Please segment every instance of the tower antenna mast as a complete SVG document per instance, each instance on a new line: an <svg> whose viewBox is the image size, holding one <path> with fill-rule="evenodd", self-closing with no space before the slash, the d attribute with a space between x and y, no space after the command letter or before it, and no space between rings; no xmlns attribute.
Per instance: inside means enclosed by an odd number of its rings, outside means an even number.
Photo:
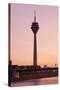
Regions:
<svg viewBox="0 0 60 90"><path fill-rule="evenodd" d="M34 9L34 22L36 22L36 11Z"/></svg>

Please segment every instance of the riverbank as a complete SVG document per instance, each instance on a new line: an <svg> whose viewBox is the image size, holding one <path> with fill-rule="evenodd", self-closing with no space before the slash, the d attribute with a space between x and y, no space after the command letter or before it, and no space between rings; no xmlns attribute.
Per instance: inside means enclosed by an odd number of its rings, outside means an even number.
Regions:
<svg viewBox="0 0 60 90"><path fill-rule="evenodd" d="M58 73L56 72L23 72L21 73L20 73L18 77L11 78L11 82L19 82L24 80L37 79L43 78L54 77L58 77Z"/></svg>

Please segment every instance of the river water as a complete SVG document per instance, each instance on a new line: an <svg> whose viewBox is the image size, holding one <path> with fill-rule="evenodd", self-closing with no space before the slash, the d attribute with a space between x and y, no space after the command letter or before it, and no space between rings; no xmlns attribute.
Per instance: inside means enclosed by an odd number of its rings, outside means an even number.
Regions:
<svg viewBox="0 0 60 90"><path fill-rule="evenodd" d="M47 78L37 79L27 80L14 83L11 84L12 87L21 86L27 86L40 85L45 85L54 84L58 84L58 77L51 77Z"/></svg>

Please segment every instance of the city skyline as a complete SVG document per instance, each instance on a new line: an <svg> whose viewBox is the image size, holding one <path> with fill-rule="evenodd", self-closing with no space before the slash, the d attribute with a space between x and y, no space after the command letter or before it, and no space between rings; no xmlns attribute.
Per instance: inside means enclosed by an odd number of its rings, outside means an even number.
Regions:
<svg viewBox="0 0 60 90"><path fill-rule="evenodd" d="M37 5L39 6L35 5L19 4L13 4L12 2L11 7L11 35L10 39L11 37L10 45L11 53L10 51L11 57L11 59L13 64L22 65L33 65L33 34L31 30L31 25L34 19L34 10L36 10L36 19L38 20L35 20L39 23L39 27L40 27L38 34L37 32L37 64L41 66L45 65L45 64L49 66L55 66L53 65L58 64L58 7L56 6L51 6Z"/></svg>

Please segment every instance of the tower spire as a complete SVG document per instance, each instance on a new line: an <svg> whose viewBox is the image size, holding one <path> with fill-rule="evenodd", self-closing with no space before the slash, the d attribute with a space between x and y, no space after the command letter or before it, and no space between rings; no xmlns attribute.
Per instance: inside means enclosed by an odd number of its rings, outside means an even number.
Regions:
<svg viewBox="0 0 60 90"><path fill-rule="evenodd" d="M36 22L36 11L34 9L34 22Z"/></svg>

